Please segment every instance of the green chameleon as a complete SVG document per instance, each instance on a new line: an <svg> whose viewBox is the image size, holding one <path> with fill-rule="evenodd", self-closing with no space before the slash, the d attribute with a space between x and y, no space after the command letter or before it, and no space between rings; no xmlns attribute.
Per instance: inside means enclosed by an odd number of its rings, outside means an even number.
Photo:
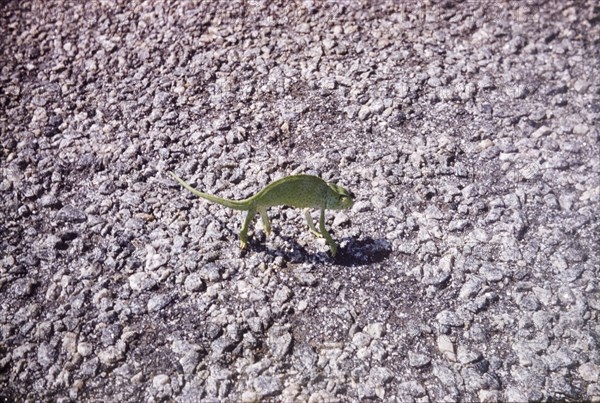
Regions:
<svg viewBox="0 0 600 403"><path fill-rule="evenodd" d="M201 192L195 189L172 172L170 172L174 179L195 195L208 200L236 210L247 211L247 215L240 232L240 249L245 249L247 243L249 226L256 214L260 214L264 229L268 236L271 232L271 226L267 211L269 207L281 205L304 208L305 217L310 231L318 237L324 237L330 248L332 256L336 255L338 246L325 227L325 209L339 210L352 208L353 202L353 196L345 189L335 184L326 182L319 177L308 175L295 175L284 177L269 184L255 195L243 200L238 201L223 198ZM316 229L308 208L320 208L319 232Z"/></svg>

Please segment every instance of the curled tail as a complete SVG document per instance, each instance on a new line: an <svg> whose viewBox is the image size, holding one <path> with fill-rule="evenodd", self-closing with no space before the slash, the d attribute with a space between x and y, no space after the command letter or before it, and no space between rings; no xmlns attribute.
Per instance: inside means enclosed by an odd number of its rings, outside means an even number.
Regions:
<svg viewBox="0 0 600 403"><path fill-rule="evenodd" d="M197 190L180 178L173 172L169 172L173 178L189 191L198 196L207 200L236 210L240 210L247 211L249 208L247 200L238 201L227 199L212 195L201 192Z"/></svg>

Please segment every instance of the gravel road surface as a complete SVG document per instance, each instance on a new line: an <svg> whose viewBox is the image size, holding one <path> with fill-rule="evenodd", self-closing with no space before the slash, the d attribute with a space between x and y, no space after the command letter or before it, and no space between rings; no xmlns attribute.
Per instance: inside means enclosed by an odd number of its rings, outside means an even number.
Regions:
<svg viewBox="0 0 600 403"><path fill-rule="evenodd" d="M595 1L235 1L4 1L0 1L0 402L143 401L147 402L370 401L401 402L600 401L600 122L600 8ZM334 260L326 244L308 233L299 209L280 207L270 209L274 234L267 238L257 222L247 252L238 250L239 213L201 200L186 192L166 174L171 170L205 192L236 199L249 197L271 181L296 172L317 175L350 189L357 197L352 210L328 213L327 225L342 247Z"/></svg>

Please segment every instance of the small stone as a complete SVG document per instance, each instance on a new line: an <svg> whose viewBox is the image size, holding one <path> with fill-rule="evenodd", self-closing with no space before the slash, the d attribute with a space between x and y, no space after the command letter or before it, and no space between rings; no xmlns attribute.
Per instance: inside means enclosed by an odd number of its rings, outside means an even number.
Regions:
<svg viewBox="0 0 600 403"><path fill-rule="evenodd" d="M153 289L156 285L156 281L150 273L142 272L138 272L140 273L135 273L129 276L129 286L132 290L137 291L147 291Z"/></svg>
<svg viewBox="0 0 600 403"><path fill-rule="evenodd" d="M293 339L291 334L286 328L279 326L275 325L269 329L268 334L268 344L271 350L271 352L275 357L282 358L290 352Z"/></svg>
<svg viewBox="0 0 600 403"><path fill-rule="evenodd" d="M140 371L130 378L131 382L135 384L140 384L144 382L145 378L143 371Z"/></svg>
<svg viewBox="0 0 600 403"><path fill-rule="evenodd" d="M147 245L146 249L147 255L146 253L145 269L148 271L153 271L162 266L166 264L168 257L167 255L162 255L156 252L152 246Z"/></svg>
<svg viewBox="0 0 600 403"><path fill-rule="evenodd" d="M222 337L215 340L211 343L211 354L213 358L218 359L223 355L234 350L238 343L235 341L227 337Z"/></svg>
<svg viewBox="0 0 600 403"><path fill-rule="evenodd" d="M384 367L373 367L370 371L369 376L370 380L374 385L379 386L384 385L390 382L394 379L394 374L388 369Z"/></svg>
<svg viewBox="0 0 600 403"><path fill-rule="evenodd" d="M163 390L164 386L169 384L170 382L170 378L168 375L164 374L161 374L154 376L152 381L153 387L159 390Z"/></svg>
<svg viewBox="0 0 600 403"><path fill-rule="evenodd" d="M571 305L575 303L576 301L574 294L570 287L566 286L562 286L558 289L558 293L557 293L559 301L564 305Z"/></svg>
<svg viewBox="0 0 600 403"><path fill-rule="evenodd" d="M15 297L21 298L28 297L32 295L38 283L34 280L29 278L22 278L14 281L11 288L12 292Z"/></svg>
<svg viewBox="0 0 600 403"><path fill-rule="evenodd" d="M448 360L452 361L456 361L456 356L454 350L454 346L449 336L445 335L440 335L437 341L437 345L439 350Z"/></svg>
<svg viewBox="0 0 600 403"><path fill-rule="evenodd" d="M339 227L343 225L347 224L351 221L350 220L348 215L342 212L340 212L335 215L333 223L334 228L335 227Z"/></svg>
<svg viewBox="0 0 600 403"><path fill-rule="evenodd" d="M582 379L588 382L600 382L600 366L596 365L591 362L587 362L579 366L578 371Z"/></svg>
<svg viewBox="0 0 600 403"><path fill-rule="evenodd" d="M528 90L526 86L522 84L518 84L518 85L506 87L508 88L506 92L507 94L508 95L515 99L521 99L525 98L528 93Z"/></svg>
<svg viewBox="0 0 600 403"><path fill-rule="evenodd" d="M531 135L534 138L538 138L549 135L551 133L551 129L548 127L544 125L543 125L533 132Z"/></svg>
<svg viewBox="0 0 600 403"><path fill-rule="evenodd" d="M385 328L384 324L380 323L372 323L374 324L369 324L365 329L367 334L368 334L374 339L378 339L382 337L385 333Z"/></svg>
<svg viewBox="0 0 600 403"><path fill-rule="evenodd" d="M371 108L367 105L363 105L359 110L358 113L358 117L359 119L364 121L365 120L370 116L371 112Z"/></svg>
<svg viewBox="0 0 600 403"><path fill-rule="evenodd" d="M321 89L322 88L328 90L333 90L336 88L336 84L337 84L335 79L331 77L324 77L320 82Z"/></svg>
<svg viewBox="0 0 600 403"><path fill-rule="evenodd" d="M273 297L273 301L275 304L280 306L289 300L293 294L289 287L288 287L284 285L276 291Z"/></svg>
<svg viewBox="0 0 600 403"><path fill-rule="evenodd" d="M252 391L244 391L241 396L241 399L243 403L256 403L260 401L259 395L256 392Z"/></svg>
<svg viewBox="0 0 600 403"><path fill-rule="evenodd" d="M261 399L274 396L279 395L283 389L283 386L281 382L278 378L270 376L258 376L253 382L254 389Z"/></svg>
<svg viewBox="0 0 600 403"><path fill-rule="evenodd" d="M248 326L252 332L257 333L257 334L262 333L263 329L263 325L262 320L258 317L251 317L247 319L247 322Z"/></svg>
<svg viewBox="0 0 600 403"><path fill-rule="evenodd" d="M102 351L100 351L97 355L99 359L103 364L107 365L111 365L116 363L124 359L124 355L122 351L118 348L114 346L111 346L106 349Z"/></svg>
<svg viewBox="0 0 600 403"><path fill-rule="evenodd" d="M558 351L553 354L546 356L546 361L551 372L561 368L569 368L579 363L576 354L572 350L565 346L562 346Z"/></svg>
<svg viewBox="0 0 600 403"><path fill-rule="evenodd" d="M526 311L534 312L538 310L540 306L539 302L534 294L527 292L529 293L518 294L516 300L516 301L520 308Z"/></svg>
<svg viewBox="0 0 600 403"><path fill-rule="evenodd" d="M86 357L90 356L93 352L93 347L91 343L87 342L80 342L77 346L77 351L81 356Z"/></svg>
<svg viewBox="0 0 600 403"><path fill-rule="evenodd" d="M525 402L530 401L529 397L519 389L515 387L508 387L504 393L504 397L505 401L510 402Z"/></svg>
<svg viewBox="0 0 600 403"><path fill-rule="evenodd" d="M184 283L185 290L189 293L200 291L202 291L207 288L204 282L200 273L194 272L187 276Z"/></svg>
<svg viewBox="0 0 600 403"><path fill-rule="evenodd" d="M112 345L117 341L121 335L122 331L122 324L116 323L108 326L103 329L101 335L101 340L105 347L106 346Z"/></svg>
<svg viewBox="0 0 600 403"><path fill-rule="evenodd" d="M66 205L59 210L56 215L56 221L63 223L81 223L86 221L87 217L86 213L82 210L70 205Z"/></svg>
<svg viewBox="0 0 600 403"><path fill-rule="evenodd" d="M377 396L376 395L374 388L367 384L363 383L357 385L357 392L358 396L361 401L369 399L373 399Z"/></svg>
<svg viewBox="0 0 600 403"><path fill-rule="evenodd" d="M417 368L421 368L426 366L430 364L431 360L431 358L423 354L417 353L410 351L408 353L409 365L412 367Z"/></svg>
<svg viewBox="0 0 600 403"><path fill-rule="evenodd" d="M183 373L189 375L193 374L197 367L200 362L200 352L192 350L187 352L184 356L179 359L179 364L181 364L181 368L183 369Z"/></svg>
<svg viewBox="0 0 600 403"><path fill-rule="evenodd" d="M62 350L66 352L71 355L75 354L77 351L77 333L71 332L65 332L63 336L62 345Z"/></svg>
<svg viewBox="0 0 600 403"><path fill-rule="evenodd" d="M464 345L459 345L457 349L457 358L460 363L464 365L476 362L482 359L482 354L475 350L471 350L467 349Z"/></svg>
<svg viewBox="0 0 600 403"><path fill-rule="evenodd" d="M495 390L480 390L478 394L480 403L495 403L500 401L499 391Z"/></svg>
<svg viewBox="0 0 600 403"><path fill-rule="evenodd" d="M495 266L490 263L484 263L479 270L479 274L485 278L489 282L498 282L502 280L504 276L504 274L502 270L496 266Z"/></svg>
<svg viewBox="0 0 600 403"><path fill-rule="evenodd" d="M353 335L352 340L352 344L358 348L364 347L368 347L371 341L371 336L366 333L360 332L358 332Z"/></svg>
<svg viewBox="0 0 600 403"><path fill-rule="evenodd" d="M588 133L589 129L588 125L580 123L580 124L575 125L573 129L573 133L579 135L586 135L584 134Z"/></svg>
<svg viewBox="0 0 600 403"><path fill-rule="evenodd" d="M441 325L459 327L464 325L464 321L454 312L447 310L445 310L437 314L436 319Z"/></svg>
<svg viewBox="0 0 600 403"><path fill-rule="evenodd" d="M306 369L312 369L315 365L318 357L313 348L309 345L301 345L298 349L294 349L295 356L297 356Z"/></svg>
<svg viewBox="0 0 600 403"><path fill-rule="evenodd" d="M60 204L59 200L55 196L51 194L43 195L40 199L40 203L42 207L51 208L55 208L60 206Z"/></svg>
<svg viewBox="0 0 600 403"><path fill-rule="evenodd" d="M148 311L153 312L159 311L164 308L172 302L174 298L174 296L170 294L164 294L162 295L157 295L152 297L148 300L147 307Z"/></svg>
<svg viewBox="0 0 600 403"><path fill-rule="evenodd" d="M589 84L586 80L582 79L578 79L574 84L574 89L578 92L582 93L588 90Z"/></svg>
<svg viewBox="0 0 600 403"><path fill-rule="evenodd" d="M79 374L83 376L92 377L96 375L98 371L99 364L99 360L96 356L92 358L84 361L80 368Z"/></svg>
<svg viewBox="0 0 600 403"><path fill-rule="evenodd" d="M37 358L38 362L42 367L47 368L56 362L57 353L56 349L47 343L44 342L39 345L37 352Z"/></svg>
<svg viewBox="0 0 600 403"><path fill-rule="evenodd" d="M425 264L423 267L423 274L421 278L421 283L428 285L439 286L443 284L450 279L451 274L451 270L447 269L443 262L440 261L441 265L429 264Z"/></svg>
<svg viewBox="0 0 600 403"><path fill-rule="evenodd" d="M478 294L482 287L482 282L480 278L476 277L472 277L463 284L459 293L459 298L465 300L471 299Z"/></svg>
<svg viewBox="0 0 600 403"><path fill-rule="evenodd" d="M496 88L492 78L489 76L483 76L477 83L478 88L485 90Z"/></svg>

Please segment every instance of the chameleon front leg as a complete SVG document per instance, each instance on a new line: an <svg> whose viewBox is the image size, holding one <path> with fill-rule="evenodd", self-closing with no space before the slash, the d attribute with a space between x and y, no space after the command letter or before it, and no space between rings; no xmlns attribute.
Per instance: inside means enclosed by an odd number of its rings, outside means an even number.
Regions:
<svg viewBox="0 0 600 403"><path fill-rule="evenodd" d="M247 213L244 223L240 231L240 247L242 250L246 248L247 243L249 226L253 219L256 214L256 208L250 208Z"/></svg>
<svg viewBox="0 0 600 403"><path fill-rule="evenodd" d="M317 230L314 224L308 208L305 208L304 211L306 221L308 226L311 233L318 237L323 237L321 233Z"/></svg>
<svg viewBox="0 0 600 403"><path fill-rule="evenodd" d="M323 207L320 212L320 218L319 222L320 230L321 235L325 238L328 245L329 245L332 256L335 257L337 250L338 246L329 233L325 227L325 210Z"/></svg>
<svg viewBox="0 0 600 403"><path fill-rule="evenodd" d="M265 208L259 208L258 211L260 215L263 227L265 232L267 236L271 234L271 226L269 218L267 213L267 209Z"/></svg>

